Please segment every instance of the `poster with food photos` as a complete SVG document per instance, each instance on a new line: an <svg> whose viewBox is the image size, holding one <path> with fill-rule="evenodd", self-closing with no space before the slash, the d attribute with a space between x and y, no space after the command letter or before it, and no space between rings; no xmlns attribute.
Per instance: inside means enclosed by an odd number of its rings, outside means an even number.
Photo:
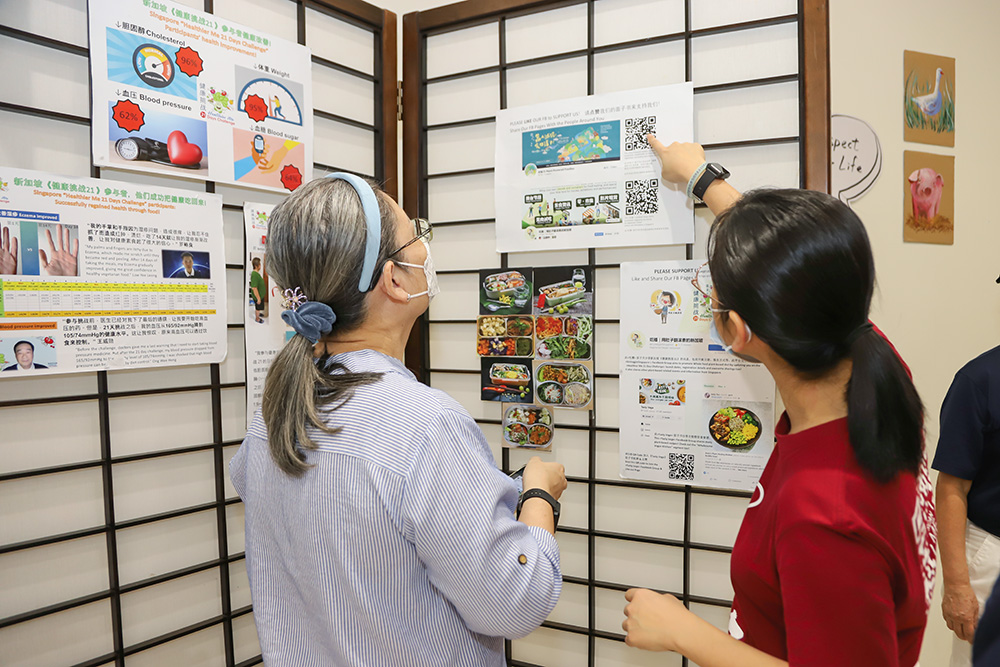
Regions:
<svg viewBox="0 0 1000 667"><path fill-rule="evenodd" d="M682 189L662 182L660 165L646 138L650 133L670 141L693 141L693 87L690 82L538 103L499 111L496 119L494 187L497 252L533 251L577 248L680 244L694 241L693 205Z"/></svg>
<svg viewBox="0 0 1000 667"><path fill-rule="evenodd" d="M105 0L89 3L89 35L92 90L92 134L93 160L96 165L201 180L207 180L287 193L312 179L313 149L312 72L311 51L306 47L221 17L166 0Z"/></svg>
<svg viewBox="0 0 1000 667"><path fill-rule="evenodd" d="M764 365L737 356L713 339L709 329L713 318L710 301L692 281L697 273L699 286L711 293L711 276L701 260L623 263L621 267L620 334L620 475L625 478L715 488L752 490L773 449L775 385Z"/></svg>
<svg viewBox="0 0 1000 667"><path fill-rule="evenodd" d="M481 398L485 401L510 403L537 404L541 406L587 409L593 405L594 381L593 359L594 303L592 268L586 266L565 266L561 267L496 269L479 271L479 315L477 319L477 352L481 359Z"/></svg>

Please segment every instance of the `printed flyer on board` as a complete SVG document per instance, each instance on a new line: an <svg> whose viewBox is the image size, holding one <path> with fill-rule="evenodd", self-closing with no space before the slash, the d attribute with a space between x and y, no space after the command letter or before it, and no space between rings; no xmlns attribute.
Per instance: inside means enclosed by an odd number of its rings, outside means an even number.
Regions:
<svg viewBox="0 0 1000 667"><path fill-rule="evenodd" d="M3 380L25 375L222 362L226 356L227 320L221 196L106 180L72 178L25 170L0 167L0 367Z"/></svg>
<svg viewBox="0 0 1000 667"><path fill-rule="evenodd" d="M92 129L93 161L98 165L289 192L312 179L313 121L311 81L311 53L308 48L183 5L159 0L105 0L89 4L89 28L92 89Z"/></svg>
<svg viewBox="0 0 1000 667"><path fill-rule="evenodd" d="M697 271L699 285L710 292L712 283L702 260L621 263L620 366L620 467L621 477L704 487L752 490L773 450L775 386L764 365L743 360L710 339L711 303L692 283Z"/></svg>
<svg viewBox="0 0 1000 667"><path fill-rule="evenodd" d="M693 206L682 190L661 183L659 163L645 137L650 133L668 141L693 141L693 86L685 83L550 102L499 111L497 118L495 165L495 202L498 252L691 243L693 239Z"/></svg>
<svg viewBox="0 0 1000 667"><path fill-rule="evenodd" d="M245 259L246 273L245 283L247 291L244 333L245 337L247 392L247 426L248 429L261 402L265 379L269 366L286 341L294 332L281 318L283 295L268 274L267 268L266 245L269 217L275 205L245 202L244 207L245 233L247 254Z"/></svg>

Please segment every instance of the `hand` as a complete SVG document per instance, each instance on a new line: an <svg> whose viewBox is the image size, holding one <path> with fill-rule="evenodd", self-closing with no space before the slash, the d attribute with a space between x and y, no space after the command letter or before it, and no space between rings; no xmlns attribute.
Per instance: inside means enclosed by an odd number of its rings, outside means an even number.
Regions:
<svg viewBox="0 0 1000 667"><path fill-rule="evenodd" d="M10 228L8 227L3 229L0 239L0 275L15 275L17 271L18 240L16 236L11 242L10 235Z"/></svg>
<svg viewBox="0 0 1000 667"><path fill-rule="evenodd" d="M630 589L624 594L628 603L624 609L626 618L621 627L627 632L625 641L627 645L650 651L678 651L678 638L684 636L690 621L697 618L676 598L669 594L659 594L647 589Z"/></svg>
<svg viewBox="0 0 1000 667"><path fill-rule="evenodd" d="M522 477L524 490L538 488L546 491L558 500L567 486L564 466L557 462L546 462L537 456L533 456L525 467Z"/></svg>
<svg viewBox="0 0 1000 667"><path fill-rule="evenodd" d="M945 586L943 594L942 611L948 627L962 640L972 642L978 621L979 603L970 585L949 587Z"/></svg>
<svg viewBox="0 0 1000 667"><path fill-rule="evenodd" d="M59 244L57 251L50 230L45 230L50 250L47 256L44 250L39 249L39 253L42 263L42 267L49 276L77 276L77 260L79 243L78 239L73 242L72 252L69 251L71 234L69 228L64 229L61 223L57 227L57 233Z"/></svg>
<svg viewBox="0 0 1000 667"><path fill-rule="evenodd" d="M695 172L706 160L704 150L701 145L694 143L683 143L673 142L667 147L653 135L649 133L647 140L660 161L662 170L661 174L664 181L686 186L691 177Z"/></svg>

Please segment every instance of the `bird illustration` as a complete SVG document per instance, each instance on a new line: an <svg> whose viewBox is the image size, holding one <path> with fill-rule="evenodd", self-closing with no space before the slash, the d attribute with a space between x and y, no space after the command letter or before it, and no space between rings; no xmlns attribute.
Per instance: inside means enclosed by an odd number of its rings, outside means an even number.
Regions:
<svg viewBox="0 0 1000 667"><path fill-rule="evenodd" d="M928 94L911 98L917 107L925 114L929 116L935 116L940 112L942 104L942 96L940 88L940 84L943 73L943 68L937 68L934 88L932 92Z"/></svg>

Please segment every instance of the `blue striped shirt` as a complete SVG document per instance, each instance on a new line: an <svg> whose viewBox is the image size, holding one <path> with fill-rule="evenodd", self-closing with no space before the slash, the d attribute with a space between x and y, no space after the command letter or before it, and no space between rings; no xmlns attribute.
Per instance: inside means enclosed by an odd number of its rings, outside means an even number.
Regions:
<svg viewBox="0 0 1000 667"><path fill-rule="evenodd" d="M520 638L532 632L548 616L558 599L562 583L557 542L546 530L517 522L514 517L519 485L497 469L485 437L467 411L446 394L421 384L399 361L368 349L333 357L353 372L384 372L381 381L357 389L348 403L325 414L326 423L343 429L332 435L313 429L309 435L320 447L306 455L313 468L297 479L283 473L270 459L266 430L259 412L230 466L230 476L245 505L246 557L256 624L265 664L279 666L503 666L503 638Z"/></svg>

